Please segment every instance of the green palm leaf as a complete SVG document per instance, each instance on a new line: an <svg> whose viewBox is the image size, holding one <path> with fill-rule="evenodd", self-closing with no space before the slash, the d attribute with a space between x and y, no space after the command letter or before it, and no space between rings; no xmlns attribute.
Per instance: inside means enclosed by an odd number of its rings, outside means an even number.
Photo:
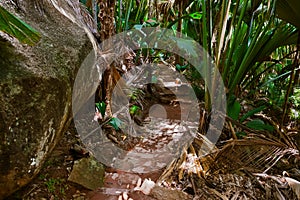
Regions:
<svg viewBox="0 0 300 200"><path fill-rule="evenodd" d="M22 42L23 43L25 43L29 45L34 45L35 43L39 41L40 37L41 37L39 32L38 32L27 24L10 13L2 7L0 5L0 31L2 31L16 38Z"/></svg>

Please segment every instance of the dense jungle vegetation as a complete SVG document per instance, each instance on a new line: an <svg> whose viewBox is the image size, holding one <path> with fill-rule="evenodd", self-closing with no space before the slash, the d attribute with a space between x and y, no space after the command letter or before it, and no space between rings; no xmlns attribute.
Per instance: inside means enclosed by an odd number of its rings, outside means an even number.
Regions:
<svg viewBox="0 0 300 200"><path fill-rule="evenodd" d="M219 71L224 83L227 101L225 123L220 137L216 145L206 141L205 136L210 118L211 108L211 99L204 80L186 60L177 55L153 48L147 48L147 43L142 50L135 50L129 55L130 63L125 64L125 68L134 68L142 63L166 63L174 69L174 73L179 73L187 79L202 106L200 124L197 132L197 136L191 145L185 149L180 158L166 168L159 181L176 182L172 187L183 188L196 199L300 199L300 172L299 168L300 130L299 122L300 118L300 31L300 3L296 0L166 0L81 0L82 8L86 9L83 15L88 15L92 22L98 26L91 31L99 43L116 34L133 29L138 30L149 27L158 28L166 28L174 31L174 36L181 37L186 36L197 42L207 53L211 61ZM123 69L114 70L107 69L98 90L96 109L101 115L100 123L109 121L111 131L116 131L112 136L116 142L122 140L123 136L118 136L121 120L113 116L109 103L114 82L109 79L119 79L120 75L127 72ZM39 40L39 33L0 7L0 29L24 42L33 45ZM146 105L131 103L128 110L132 117ZM208 153L201 152L201 147L204 143L215 150ZM128 140L122 147L130 149L130 143L136 141L123 132ZM193 169L182 168L184 162L192 162ZM190 49L192 44L186 43L177 48ZM138 94L131 92L130 97L133 102ZM238 176L242 179L239 183L233 181ZM140 124L144 117L135 117ZM282 177L290 177L283 182ZM249 187L244 186L250 181ZM203 188L208 188L205 193Z"/></svg>

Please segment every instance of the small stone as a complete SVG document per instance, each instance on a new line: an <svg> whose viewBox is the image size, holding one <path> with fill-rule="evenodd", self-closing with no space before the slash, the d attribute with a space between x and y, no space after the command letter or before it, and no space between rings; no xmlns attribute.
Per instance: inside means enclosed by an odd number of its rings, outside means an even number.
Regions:
<svg viewBox="0 0 300 200"><path fill-rule="evenodd" d="M94 190L98 188L103 186L103 183L105 171L104 166L97 161L93 158L82 158L82 159L74 163L73 169L68 179L70 181L78 184L83 186L88 189Z"/></svg>

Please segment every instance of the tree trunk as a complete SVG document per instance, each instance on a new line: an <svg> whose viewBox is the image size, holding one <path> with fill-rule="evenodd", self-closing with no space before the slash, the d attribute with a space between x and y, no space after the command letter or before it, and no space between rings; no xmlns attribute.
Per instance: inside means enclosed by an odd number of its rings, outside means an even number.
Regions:
<svg viewBox="0 0 300 200"><path fill-rule="evenodd" d="M115 0L98 0L99 10L98 18L99 18L100 29L99 34L100 32L100 38L101 42L105 41L111 37L115 34L114 22L115 4ZM99 93L100 101L104 101L106 104L106 114L110 117L112 116L111 109L111 96L113 89L113 83L114 73L117 73L117 71L111 69L115 66L111 66L114 64L110 64L105 71L103 75L103 77L100 88L99 89Z"/></svg>

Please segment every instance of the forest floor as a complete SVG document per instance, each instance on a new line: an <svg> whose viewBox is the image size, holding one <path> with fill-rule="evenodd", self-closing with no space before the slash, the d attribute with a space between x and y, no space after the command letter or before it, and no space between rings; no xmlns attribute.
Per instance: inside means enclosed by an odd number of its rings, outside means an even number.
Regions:
<svg viewBox="0 0 300 200"><path fill-rule="evenodd" d="M200 154L201 146L210 145L203 139L196 137L190 148L186 148L179 159L175 160L169 165L162 169L143 174L129 173L102 167L103 171L99 173L88 172L90 167L84 165L77 169L77 163L86 159L92 159L82 143L73 122L44 164L39 174L26 186L11 196L7 200L19 199L30 200L54 200L58 199L79 200L89 199L94 200L146 200L155 200L166 199L170 200L209 199L300 199L300 159L296 156L300 154L282 146L273 146L278 144L259 136L246 140L236 140L220 137L221 141L228 145L220 145L215 149L217 153L210 156L194 157ZM180 132L176 123L178 109L175 104L165 107L168 113L161 113L162 108L158 107L149 111L149 115L161 121L155 121L150 117L149 125L154 124L154 138L135 144L135 147L141 147L152 150L158 146L165 145L168 139ZM145 161L145 157L136 157L139 166L155 167L156 158L166 159L162 153L157 157ZM150 179L156 183L149 194L145 195L147 188L142 189L146 179ZM278 157L280 161L270 170L266 170ZM168 123L161 119L162 114L172 121ZM99 185L91 185L92 179L96 177ZM106 156L106 149L101 146L101 154ZM121 137L115 139L116 142L126 142ZM75 172L77 183L71 177ZM249 161L248 168L242 164ZM169 150L174 146L168 144ZM223 132L227 131L231 129L224 128ZM145 165L149 161L152 165ZM163 95L160 99L166 100ZM127 143L132 143L129 138ZM170 105L169 99L166 104ZM174 149L178 151L177 145ZM103 181L100 185L99 180Z"/></svg>
<svg viewBox="0 0 300 200"><path fill-rule="evenodd" d="M75 161L88 156L86 152L75 151L74 146L78 145L83 147L77 134L74 126L72 123L68 130L47 160L38 176L29 184L6 199L12 200L14 199L35 200L37 199L44 200L48 199L53 200L59 199L78 200L92 199L93 200L125 200L126 196L121 199L122 193L133 186L129 186L134 178L136 181L139 177L143 179L151 177L152 180L156 181L163 171L156 172L142 176L134 174L128 174L116 171L106 170L106 177L103 189L98 189L93 191L68 180L73 168ZM229 173L224 173L221 171L214 175L209 175L204 179L199 177L195 174L189 174L185 173L180 175L181 171L173 170L168 177L170 184L161 185L164 187L156 188L155 193L149 196L142 193L131 190L128 194L134 200L146 200L169 199L173 200L194 199L192 200L201 199L281 199L285 197L290 197L287 199L297 199L296 193L285 183L284 185L285 180L281 174L265 177L254 176L242 170ZM118 190L119 186L120 195L112 194ZM118 173L119 179L111 178ZM183 176L179 181L177 176Z"/></svg>

